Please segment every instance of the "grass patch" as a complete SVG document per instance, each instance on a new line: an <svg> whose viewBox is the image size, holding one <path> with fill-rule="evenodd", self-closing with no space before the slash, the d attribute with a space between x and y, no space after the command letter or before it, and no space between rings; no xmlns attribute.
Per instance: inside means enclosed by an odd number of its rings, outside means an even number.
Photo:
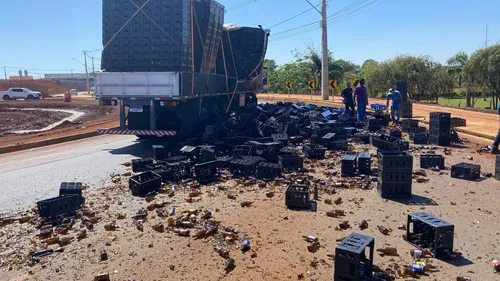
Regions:
<svg viewBox="0 0 500 281"><path fill-rule="evenodd" d="M448 106L458 107L462 107L465 108L466 106L466 99L464 98L451 99L443 98L439 98L439 102L438 100L439 105ZM475 99L475 103L473 107L479 109L483 109L486 107L490 107L491 105L491 98L487 98L485 99L481 97Z"/></svg>

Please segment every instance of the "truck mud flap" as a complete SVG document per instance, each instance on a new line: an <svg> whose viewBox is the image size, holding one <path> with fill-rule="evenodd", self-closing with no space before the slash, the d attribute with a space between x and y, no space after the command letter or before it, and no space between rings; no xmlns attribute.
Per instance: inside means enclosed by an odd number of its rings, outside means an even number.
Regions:
<svg viewBox="0 0 500 281"><path fill-rule="evenodd" d="M178 132L171 130L134 130L122 129L113 128L109 129L98 129L97 132L99 134L121 135L127 135L146 136L176 136Z"/></svg>

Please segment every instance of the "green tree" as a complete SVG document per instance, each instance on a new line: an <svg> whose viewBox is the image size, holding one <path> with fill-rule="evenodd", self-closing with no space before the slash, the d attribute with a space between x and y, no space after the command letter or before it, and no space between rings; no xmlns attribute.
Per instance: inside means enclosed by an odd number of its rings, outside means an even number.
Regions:
<svg viewBox="0 0 500 281"><path fill-rule="evenodd" d="M374 60L373 59L369 59L364 62L360 69L359 76L365 78L368 92L368 94L372 96L376 96L376 93L372 93L374 92L374 87L372 86L372 82L374 82L373 76L378 67L378 63Z"/></svg>
<svg viewBox="0 0 500 281"><path fill-rule="evenodd" d="M462 51L460 51L453 56L448 59L447 63L449 67L449 71L455 78L460 88L462 87L462 82L463 78L462 76L463 68L466 63L468 59L468 54Z"/></svg>
<svg viewBox="0 0 500 281"><path fill-rule="evenodd" d="M500 93L500 45L498 44L486 48L480 49L473 53L464 66L463 71L463 75L466 81L468 88L468 93L474 88L476 89L481 88L491 92L493 109L494 108L498 107L498 101Z"/></svg>

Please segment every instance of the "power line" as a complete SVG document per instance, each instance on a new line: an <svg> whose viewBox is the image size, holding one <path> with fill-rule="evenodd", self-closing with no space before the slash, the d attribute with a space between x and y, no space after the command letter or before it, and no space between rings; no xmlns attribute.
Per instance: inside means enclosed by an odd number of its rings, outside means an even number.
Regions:
<svg viewBox="0 0 500 281"><path fill-rule="evenodd" d="M39 69L29 68L21 67L5 66L6 69L13 70L20 70L18 69L26 70L43 71L71 71L71 69Z"/></svg>
<svg viewBox="0 0 500 281"><path fill-rule="evenodd" d="M256 2L258 0L245 0L241 2L240 3L233 6L227 9L226 8L226 13L228 13L239 9L247 6L252 4Z"/></svg>
<svg viewBox="0 0 500 281"><path fill-rule="evenodd" d="M283 21L269 27L267 28L271 29L272 28L280 25L296 18L314 9L314 7L312 7L294 16ZM316 5L316 7L318 6L320 5Z"/></svg>

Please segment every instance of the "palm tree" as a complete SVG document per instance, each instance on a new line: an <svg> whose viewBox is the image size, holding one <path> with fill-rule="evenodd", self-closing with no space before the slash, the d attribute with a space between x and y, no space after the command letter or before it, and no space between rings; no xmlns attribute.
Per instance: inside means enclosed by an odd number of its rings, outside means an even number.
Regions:
<svg viewBox="0 0 500 281"><path fill-rule="evenodd" d="M460 51L448 59L447 61L448 67L449 65L450 74L454 74L457 78L460 89L462 86L462 74L463 68L468 59L468 54L462 51Z"/></svg>

